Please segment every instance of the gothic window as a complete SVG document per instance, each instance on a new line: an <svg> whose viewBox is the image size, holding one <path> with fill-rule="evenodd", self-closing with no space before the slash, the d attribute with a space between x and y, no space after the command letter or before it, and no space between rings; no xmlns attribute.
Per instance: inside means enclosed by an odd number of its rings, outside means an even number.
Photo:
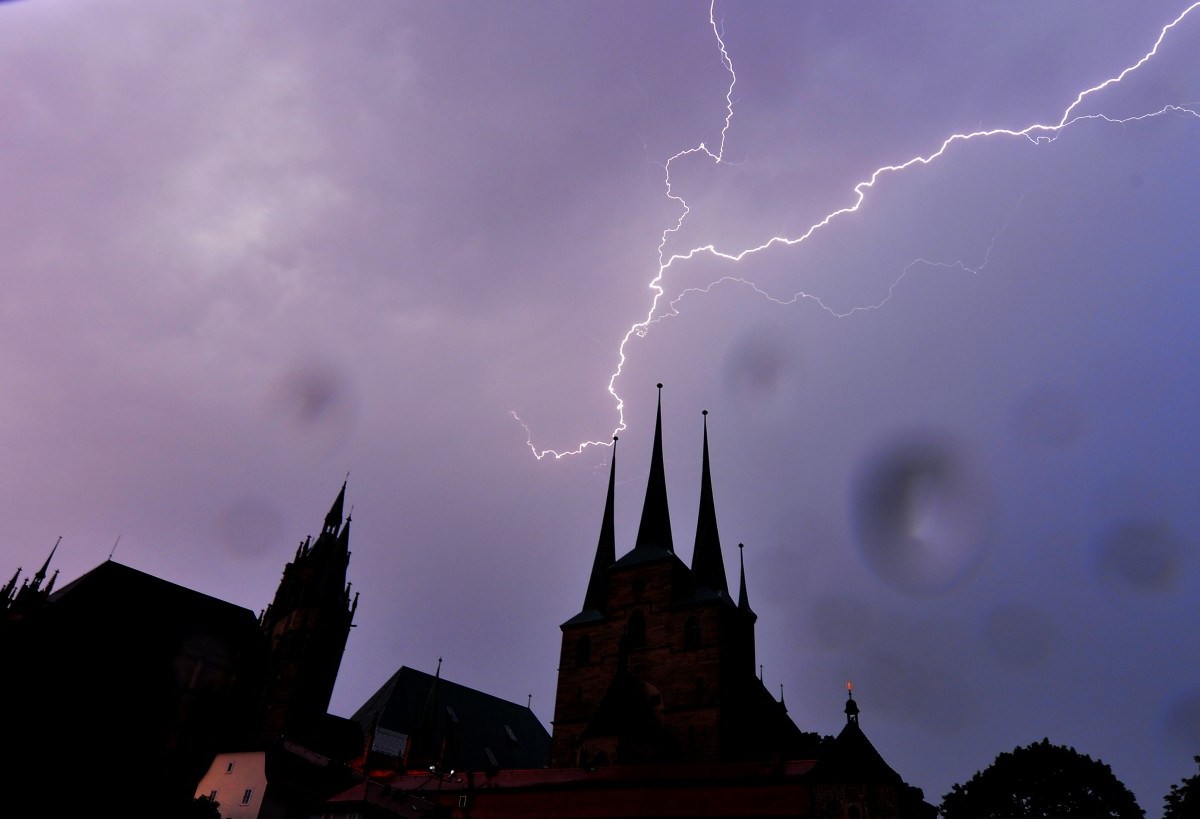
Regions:
<svg viewBox="0 0 1200 819"><path fill-rule="evenodd" d="M575 666L579 667L587 665L590 661L591 645L590 639L587 635L583 635L578 638L575 648Z"/></svg>
<svg viewBox="0 0 1200 819"><path fill-rule="evenodd" d="M683 646L685 650L694 650L700 648L700 628L698 620L694 615L686 620L684 627L684 631Z"/></svg>
<svg viewBox="0 0 1200 819"><path fill-rule="evenodd" d="M643 648L646 642L645 625L645 616L641 610L635 610L630 616L627 627L627 642L628 648L633 649Z"/></svg>

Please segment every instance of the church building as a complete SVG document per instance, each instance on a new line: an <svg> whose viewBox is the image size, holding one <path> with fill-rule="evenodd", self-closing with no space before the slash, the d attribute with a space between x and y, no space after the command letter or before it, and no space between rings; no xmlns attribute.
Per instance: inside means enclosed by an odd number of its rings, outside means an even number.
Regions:
<svg viewBox="0 0 1200 819"><path fill-rule="evenodd" d="M690 565L677 555L672 532L663 459L661 386L644 506L633 548L618 554L614 524L615 442L598 542L581 609L560 625L562 636L549 765L540 769L432 767L367 778L324 803L322 815L350 819L420 815L447 817L699 817L776 816L797 819L932 819L937 811L882 758L859 727L859 705L848 691L845 725L835 738L800 730L755 674L755 614L750 605L744 561L739 557L737 598L729 588L715 513L705 413L700 502Z"/></svg>

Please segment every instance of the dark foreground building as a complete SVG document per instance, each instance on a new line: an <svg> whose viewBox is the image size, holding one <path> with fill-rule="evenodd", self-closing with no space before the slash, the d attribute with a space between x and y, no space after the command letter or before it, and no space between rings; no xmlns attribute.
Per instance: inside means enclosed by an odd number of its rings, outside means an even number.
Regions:
<svg viewBox="0 0 1200 819"><path fill-rule="evenodd" d="M715 514L705 422L700 504L690 565L678 556L673 542L663 462L660 400L645 500L633 547L618 556L614 527L615 456L592 569L580 610L560 625L562 639L552 735L528 709L427 673L402 667L349 719L326 713L357 604L347 582L350 518L343 518L344 484L317 538L303 540L261 616L109 560L58 591L46 565L19 586L20 569L0 591L0 698L7 714L0 728L0 814L185 816L195 797L213 797L229 819L275 819L413 817L575 817L776 816L800 819L932 819L937 812L882 759L860 728L854 697L846 702L846 724L836 738L802 731L755 674L755 622L740 558L736 596L728 583Z"/></svg>
<svg viewBox="0 0 1200 819"><path fill-rule="evenodd" d="M282 737L335 752L354 753L362 743L355 723L326 714L356 606L346 581L350 520L343 520L344 484L316 540L306 539L286 566L273 602L257 616L251 611L174 584L110 560L56 591L55 575L46 580L50 557L35 575L19 585L20 568L0 592L0 699L6 712L0 735L6 761L0 768L0 811L8 815L87 815L106 805L119 806L122 816L174 815L192 800L196 784L218 750L273 747Z"/></svg>

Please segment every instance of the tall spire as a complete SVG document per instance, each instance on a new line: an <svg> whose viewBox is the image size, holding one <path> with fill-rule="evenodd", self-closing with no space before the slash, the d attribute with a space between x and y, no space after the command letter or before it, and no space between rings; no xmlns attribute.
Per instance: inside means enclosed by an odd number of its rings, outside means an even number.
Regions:
<svg viewBox="0 0 1200 819"><path fill-rule="evenodd" d="M659 383L658 407L651 465L643 509L634 550L643 549L652 550L659 549L674 552L668 507L662 447L661 390L663 385Z"/></svg>
<svg viewBox="0 0 1200 819"><path fill-rule="evenodd" d="M744 544L739 543L740 582L739 587L738 609L755 619L757 617L751 609L749 604L745 571L744 564Z"/></svg>
<svg viewBox="0 0 1200 819"><path fill-rule="evenodd" d="M32 585L35 590L40 588L41 584L45 579L50 563L56 551L58 546L61 542L62 537L60 535L43 565L36 573L32 580Z"/></svg>
<svg viewBox="0 0 1200 819"><path fill-rule="evenodd" d="M615 479L615 455L617 436L613 436L613 442L607 496L596 553L583 605L583 611L593 610L601 612L605 598L607 570L615 561L615 537L614 514Z"/></svg>
<svg viewBox="0 0 1200 819"><path fill-rule="evenodd" d="M707 426L707 410L704 410L703 454L702 461L702 481L692 568L696 582L722 595L728 595L728 588L717 526L710 471Z"/></svg>
<svg viewBox="0 0 1200 819"><path fill-rule="evenodd" d="M324 526L324 533L336 535L342 523L342 515L347 482L345 479L337 497L325 519Z"/></svg>

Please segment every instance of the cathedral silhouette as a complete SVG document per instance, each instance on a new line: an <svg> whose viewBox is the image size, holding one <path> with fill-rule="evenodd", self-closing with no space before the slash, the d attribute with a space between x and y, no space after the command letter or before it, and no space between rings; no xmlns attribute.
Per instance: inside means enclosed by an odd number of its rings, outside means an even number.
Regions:
<svg viewBox="0 0 1200 819"><path fill-rule="evenodd" d="M581 609L561 624L562 640L552 732L527 708L440 677L403 666L349 718L330 715L328 707L358 602L347 581L351 519L343 516L344 482L318 533L299 544L270 603L259 615L109 560L60 589L49 572L54 552L29 579L18 569L0 592L0 647L7 662L3 671L5 800L15 815L53 812L74 815L108 806L127 816L181 816L216 801L222 817L568 817L781 816L829 819L932 819L937 811L881 757L860 728L858 703L848 694L845 725L835 738L801 730L755 674L755 623L740 546L736 597L730 589L717 525L705 413L700 501L690 566L675 552L663 464L661 383L651 460L640 524L633 547L618 556L614 522L616 439L595 555Z"/></svg>

